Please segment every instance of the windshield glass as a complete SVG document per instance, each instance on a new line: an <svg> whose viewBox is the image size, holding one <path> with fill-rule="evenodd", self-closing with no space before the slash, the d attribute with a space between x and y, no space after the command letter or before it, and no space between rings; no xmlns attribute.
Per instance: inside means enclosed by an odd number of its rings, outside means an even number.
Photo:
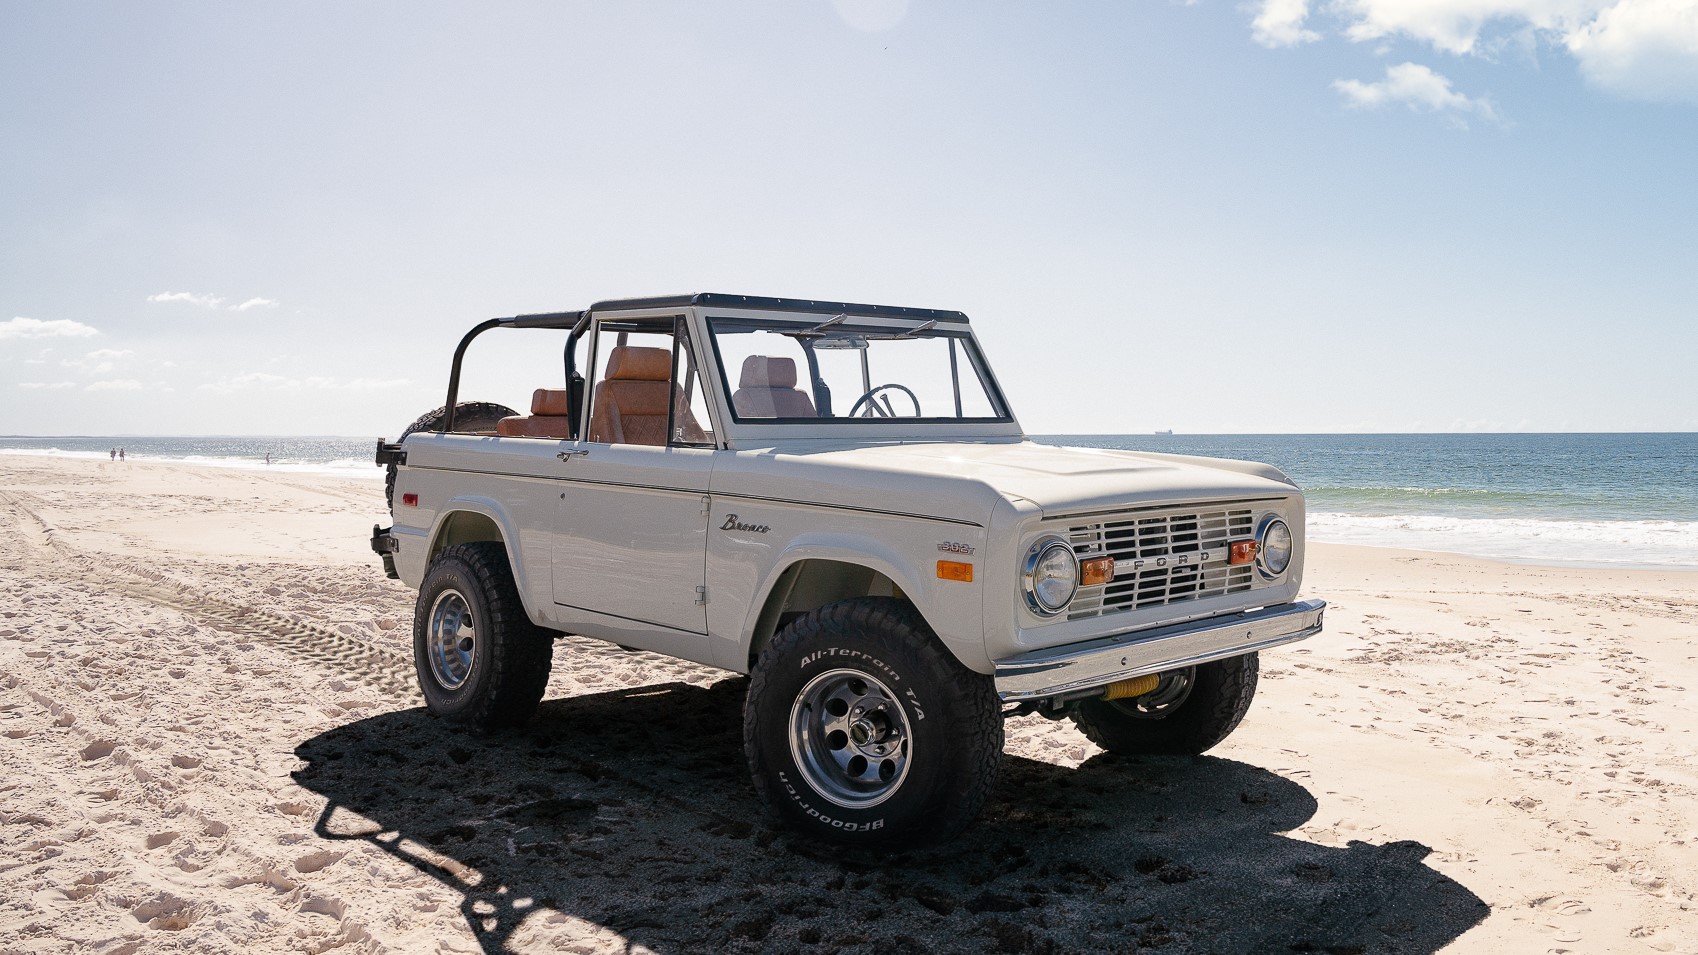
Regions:
<svg viewBox="0 0 1698 955"><path fill-rule="evenodd" d="M853 320L833 319L820 323L709 318L713 341L730 393L731 406L738 421L875 421L893 419L933 421L1000 421L1008 418L985 374L976 346L965 330L946 330L926 322L910 328L851 324Z"/></svg>

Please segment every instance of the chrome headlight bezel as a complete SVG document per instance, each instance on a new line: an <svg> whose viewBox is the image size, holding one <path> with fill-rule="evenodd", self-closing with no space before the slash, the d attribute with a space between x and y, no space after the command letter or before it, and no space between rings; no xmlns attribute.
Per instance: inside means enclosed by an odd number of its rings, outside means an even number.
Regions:
<svg viewBox="0 0 1698 955"><path fill-rule="evenodd" d="M1267 579L1276 579L1282 576L1289 570L1296 553L1295 537L1286 521L1278 515L1268 515L1261 523L1256 532L1257 548L1256 566L1263 577ZM1269 536L1275 532L1277 528L1285 536L1287 544L1284 548L1284 557L1277 567L1271 557L1268 545Z"/></svg>
<svg viewBox="0 0 1698 955"><path fill-rule="evenodd" d="M1033 613L1043 617L1053 617L1065 611L1076 595L1079 587L1079 563L1071 545L1066 539L1051 536L1040 539L1029 548L1022 566L1022 584L1026 604ZM1039 573L1052 554L1064 554L1071 573L1063 576L1047 575L1044 580L1066 579L1068 583L1065 597L1053 605L1039 596Z"/></svg>

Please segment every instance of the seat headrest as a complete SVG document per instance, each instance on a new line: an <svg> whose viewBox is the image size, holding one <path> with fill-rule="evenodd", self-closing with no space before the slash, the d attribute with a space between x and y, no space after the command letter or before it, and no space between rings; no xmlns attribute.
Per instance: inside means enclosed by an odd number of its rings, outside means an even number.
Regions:
<svg viewBox="0 0 1698 955"><path fill-rule="evenodd" d="M551 389L541 388L534 391L531 406L531 414L539 416L565 416L569 414L567 403L567 393L565 389Z"/></svg>
<svg viewBox="0 0 1698 955"><path fill-rule="evenodd" d="M774 357L751 355L744 360L741 371L739 388L795 388L797 380L796 367L793 359L786 357Z"/></svg>
<svg viewBox="0 0 1698 955"><path fill-rule="evenodd" d="M671 375L671 354L667 349L650 347L626 346L616 346L610 351L605 378L609 380L668 381Z"/></svg>

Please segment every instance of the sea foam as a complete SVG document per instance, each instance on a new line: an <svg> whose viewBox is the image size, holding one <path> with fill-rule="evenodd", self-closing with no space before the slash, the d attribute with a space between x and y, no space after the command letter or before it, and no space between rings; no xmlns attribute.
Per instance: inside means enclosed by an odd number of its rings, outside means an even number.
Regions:
<svg viewBox="0 0 1698 955"><path fill-rule="evenodd" d="M1457 553L1494 559L1587 564L1698 567L1698 521L1640 520L1554 520L1530 518L1480 518L1449 515L1370 515L1317 511L1308 514L1308 532L1310 540Z"/></svg>

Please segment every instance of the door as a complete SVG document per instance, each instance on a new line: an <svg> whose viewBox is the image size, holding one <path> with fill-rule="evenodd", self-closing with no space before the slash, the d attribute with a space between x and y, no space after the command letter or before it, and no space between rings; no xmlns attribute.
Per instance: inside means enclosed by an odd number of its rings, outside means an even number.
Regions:
<svg viewBox="0 0 1698 955"><path fill-rule="evenodd" d="M553 553L554 601L581 633L692 658L706 652L705 561L709 481L716 452L687 338L680 320L670 317L598 321L592 344L583 439L561 444L558 474L561 479Z"/></svg>

